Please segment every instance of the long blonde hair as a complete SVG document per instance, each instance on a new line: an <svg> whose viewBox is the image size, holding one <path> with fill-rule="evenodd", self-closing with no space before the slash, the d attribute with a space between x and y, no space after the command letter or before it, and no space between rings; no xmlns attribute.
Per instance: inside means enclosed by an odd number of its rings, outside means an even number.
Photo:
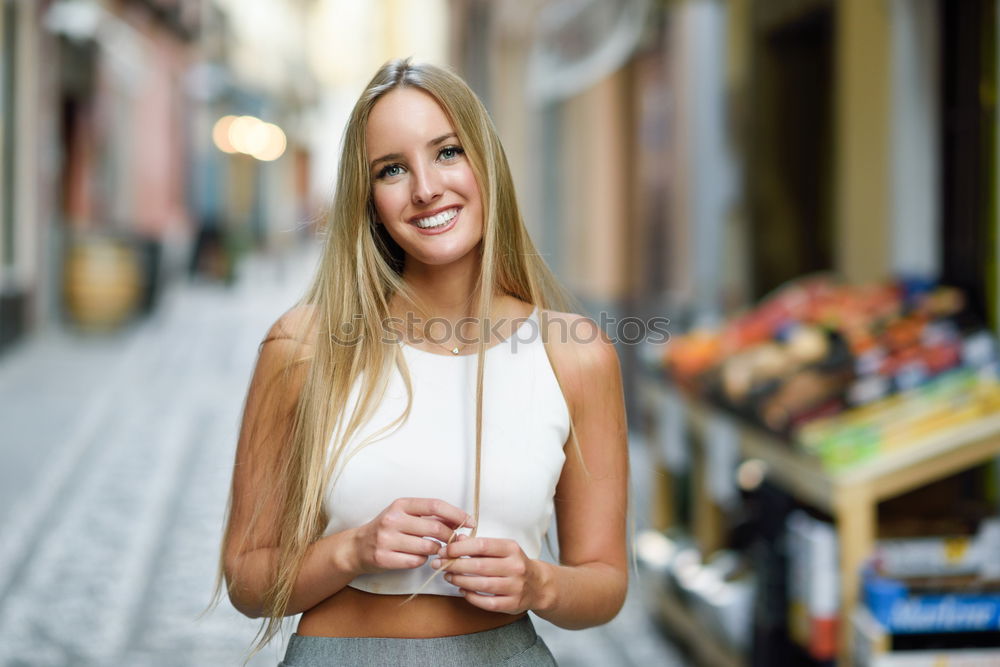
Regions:
<svg viewBox="0 0 1000 667"><path fill-rule="evenodd" d="M481 468L485 325L491 311L494 294L508 294L537 306L542 316L546 309L570 311L577 302L560 286L531 242L518 208L508 163L492 121L480 100L461 78L446 69L401 59L389 61L378 70L357 101L346 126L334 200L326 221L325 244L318 271L299 305L309 306L315 338L311 356L294 360L289 367L306 365L305 380L293 412L275 417L285 420L287 444L269 471L274 478L258 493L256 519L264 502L278 502L280 552L272 584L265 597L265 614L254 653L265 645L279 632L307 547L321 536L327 521L322 505L334 470L357 429L369 419L394 368L400 371L409 395L404 413L376 436L406 420L412 405L412 385L399 346L386 341L382 326L389 316L389 301L395 294L419 308L419 299L402 280L403 253L381 225L376 224L365 132L370 112L379 99L393 89L413 86L431 95L450 118L478 182L484 214L480 272L475 289L480 327L476 389L476 457L473 516L478 524ZM361 379L357 406L346 423L340 423L352 388ZM341 344L345 323L360 322L356 345ZM578 456L580 452L571 420L570 437Z"/></svg>

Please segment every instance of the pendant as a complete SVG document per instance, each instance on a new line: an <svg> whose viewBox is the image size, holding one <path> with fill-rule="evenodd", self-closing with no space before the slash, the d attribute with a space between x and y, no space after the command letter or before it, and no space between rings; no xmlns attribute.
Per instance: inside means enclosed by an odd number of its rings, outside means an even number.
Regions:
<svg viewBox="0 0 1000 667"><path fill-rule="evenodd" d="M458 355L459 353L459 349L458 347L454 347L451 351L454 355Z"/></svg>

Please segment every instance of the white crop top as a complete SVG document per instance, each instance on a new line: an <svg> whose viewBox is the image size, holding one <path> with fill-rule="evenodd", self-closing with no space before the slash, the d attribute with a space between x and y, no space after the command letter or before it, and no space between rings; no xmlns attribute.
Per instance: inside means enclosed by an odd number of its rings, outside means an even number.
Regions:
<svg viewBox="0 0 1000 667"><path fill-rule="evenodd" d="M537 306L508 340L487 349L484 375L483 426L479 536L514 539L529 558L539 558L542 539L550 524L554 507L553 497L565 458L563 448L569 433L569 412L540 337ZM371 521L394 500L401 497L437 497L472 514L474 507L476 354L449 357L400 344L411 376L413 403L408 419L393 431L366 445L345 462L342 455L323 503L329 520L325 536ZM416 591L435 570L429 566L433 557L420 567L357 576L349 585L357 589L380 594L408 594ZM384 396L370 420L354 435L347 451L401 415L406 405L406 390L398 370L394 369ZM421 592L430 594L459 596L458 588L438 576ZM356 406L359 384L355 385L347 405Z"/></svg>

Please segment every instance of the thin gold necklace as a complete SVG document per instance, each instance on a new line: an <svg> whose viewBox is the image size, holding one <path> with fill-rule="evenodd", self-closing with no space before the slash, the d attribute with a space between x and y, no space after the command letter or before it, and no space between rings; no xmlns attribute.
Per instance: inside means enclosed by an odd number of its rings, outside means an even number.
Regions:
<svg viewBox="0 0 1000 667"><path fill-rule="evenodd" d="M423 337L422 340L426 340L438 346L456 356L469 344L467 343L463 343L460 348L459 346L448 347L433 340L427 335L426 331L420 331ZM412 335L413 331L412 328L408 330Z"/></svg>
<svg viewBox="0 0 1000 667"><path fill-rule="evenodd" d="M464 343L460 346L447 347L431 339L427 336L426 329L421 332L424 340L427 340L441 348L446 350L456 357L468 344ZM420 315L428 319L426 312L416 304L411 303L420 313ZM475 294L474 293L469 295L468 299L466 301L465 306L468 306ZM413 331L408 324L408 333L412 334Z"/></svg>
<svg viewBox="0 0 1000 667"><path fill-rule="evenodd" d="M468 343L464 343L460 346L449 347L436 342L437 341L432 340L426 335L426 331L422 331L423 338L451 353L452 355L457 356L468 346ZM421 308L415 304L411 304L415 306L422 316L426 317L426 312ZM467 306L475 294L470 294L470 295L465 304ZM412 329L409 329L409 333L412 333Z"/></svg>

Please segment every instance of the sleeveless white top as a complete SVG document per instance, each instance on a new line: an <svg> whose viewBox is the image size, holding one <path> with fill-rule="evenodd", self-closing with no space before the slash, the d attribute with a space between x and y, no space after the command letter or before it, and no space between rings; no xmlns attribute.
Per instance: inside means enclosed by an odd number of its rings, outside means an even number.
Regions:
<svg viewBox="0 0 1000 667"><path fill-rule="evenodd" d="M340 460L323 503L329 520L325 536L370 522L394 500L401 497L437 497L472 514L474 507L475 450L475 398L477 355L448 356L429 352L400 343L410 374L414 401L408 419L394 430ZM487 349L484 375L483 424L479 536L514 539L529 558L537 558L554 510L553 497L565 458L563 448L569 433L569 411L543 346L536 307L507 340ZM418 568L359 575L348 586L381 595L414 593L436 570L429 566L433 557ZM394 369L385 393L371 420L361 426L349 445L349 453L369 436L398 418L406 407L406 390L398 369ZM458 588L437 575L422 593L459 596ZM356 384L347 405L356 406L360 386Z"/></svg>

